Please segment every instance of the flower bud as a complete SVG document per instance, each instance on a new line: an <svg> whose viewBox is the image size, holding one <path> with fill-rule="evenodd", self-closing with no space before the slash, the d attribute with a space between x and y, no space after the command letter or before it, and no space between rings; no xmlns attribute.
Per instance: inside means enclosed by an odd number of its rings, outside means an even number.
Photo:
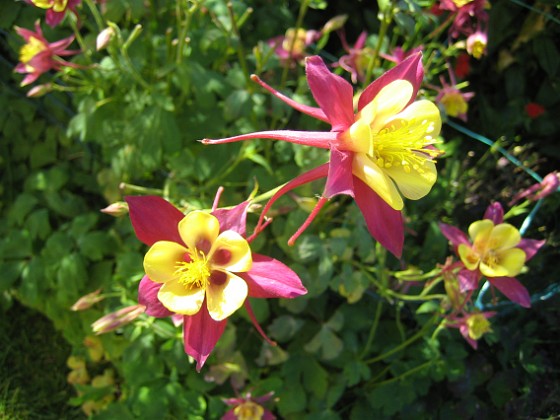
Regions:
<svg viewBox="0 0 560 420"><path fill-rule="evenodd" d="M90 293L83 296L71 306L71 310L75 311L79 311L88 309L94 304L104 299L104 296L99 296L101 289L97 289L96 291Z"/></svg>
<svg viewBox="0 0 560 420"><path fill-rule="evenodd" d="M49 83L45 83L47 84L43 84L32 87L27 93L27 97L36 98L40 97L52 91L52 85Z"/></svg>
<svg viewBox="0 0 560 420"><path fill-rule="evenodd" d="M96 39L96 50L99 51L105 48L109 43L113 37L115 33L114 29L112 27L108 27L104 29L98 34L98 35Z"/></svg>
<svg viewBox="0 0 560 420"><path fill-rule="evenodd" d="M119 201L111 204L105 208L100 210L100 211L104 213L115 217L119 217L128 214L129 209L128 208L128 203Z"/></svg>
<svg viewBox="0 0 560 420"><path fill-rule="evenodd" d="M98 335L112 331L131 322L146 311L146 306L139 304L123 308L117 311L104 316L93 323L92 326L93 331Z"/></svg>

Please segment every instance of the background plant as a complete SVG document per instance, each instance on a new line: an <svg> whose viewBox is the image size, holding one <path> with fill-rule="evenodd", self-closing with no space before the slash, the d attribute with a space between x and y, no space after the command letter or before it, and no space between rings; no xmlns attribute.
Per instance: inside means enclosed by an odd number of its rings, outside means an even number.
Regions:
<svg viewBox="0 0 560 420"><path fill-rule="evenodd" d="M452 253L436 225L439 220L466 229L494 199L507 203L513 195L536 181L501 154L501 148L541 177L558 168L558 83L560 62L557 58L558 12L554 3L493 2L489 14L488 53L479 60L470 59L470 73L457 81L476 94L469 102L468 123L451 118L443 129L445 156L438 162L439 182L426 199L407 203L404 263L388 255L368 236L357 208L348 199L330 204L293 248L285 243L302 222L320 187L307 186L276 207L275 219L255 248L287 263L301 276L310 294L291 302L251 302L259 320L279 346L271 348L253 331L250 321L237 314L202 374L197 374L181 348L180 332L169 321L141 318L113 333L94 337L90 324L107 313L137 303L136 288L141 277L144 248L136 239L126 218L113 219L98 210L128 194L159 194L186 210L209 208L218 185L226 186L223 201L232 205L246 199L256 186L263 193L326 159L323 152L282 143L260 142L204 147L195 140L275 128L322 129L319 122L293 112L249 80L253 72L296 99L312 105L300 62L280 60L266 41L293 28L321 30L332 17L346 14L345 35L350 44L366 29L370 60L365 64L367 80L372 80L392 64L380 57L399 45L408 50L423 43L428 82L435 87L464 50L447 34L446 17L428 12L432 2L381 2L371 5L318 2L236 2L206 1L149 3L119 0L99 4L85 0L59 27L42 29L51 41L74 35L82 53L71 60L82 67L43 75L37 84L49 84L43 97L30 99L18 85L22 76L12 74L21 44L12 25L30 28L45 12L23 3L1 5L2 49L2 183L0 231L1 301L7 315L21 311L14 300L45 315L71 346L71 354L83 360L88 374L71 376L76 392L70 402L98 418L148 418L152 416L218 418L230 408L221 400L250 389L255 396L276 392L269 406L281 418L323 417L336 418L437 413L442 416L506 413L541 416L558 414L557 357L553 346L557 340L557 232L558 193L536 204L520 203L509 214L509 221L519 227L531 215L527 237L547 239L547 247L536 256L521 279L534 297L531 311L503 304L475 353L454 330L436 330L444 289L434 287L425 303L409 297L420 294L425 280L420 278ZM345 53L336 33L327 31L305 50L307 54L320 54L332 64ZM100 288L105 299L82 312L68 310L79 297ZM3 377L3 407L18 407L14 376ZM107 27L113 30L105 49L95 51L96 36ZM67 374L80 370L81 364L57 367ZM528 104L539 104L542 113L527 112ZM435 98L439 92L426 86L425 95ZM477 141L492 138L493 147ZM12 416L32 417L22 410ZM406 268L416 282L407 282Z"/></svg>

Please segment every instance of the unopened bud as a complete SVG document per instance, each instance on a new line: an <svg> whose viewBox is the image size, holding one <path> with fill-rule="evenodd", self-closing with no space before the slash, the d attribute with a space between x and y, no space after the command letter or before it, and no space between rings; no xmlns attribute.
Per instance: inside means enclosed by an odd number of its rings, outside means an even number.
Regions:
<svg viewBox="0 0 560 420"><path fill-rule="evenodd" d="M112 27L108 27L104 29L98 34L98 35L96 39L96 50L99 51L105 48L109 43L113 37L115 33L114 29Z"/></svg>
<svg viewBox="0 0 560 420"><path fill-rule="evenodd" d="M104 213L115 217L119 217L128 214L129 210L128 203L119 201L112 204L111 204L105 208L100 210L100 211Z"/></svg>
<svg viewBox="0 0 560 420"><path fill-rule="evenodd" d="M97 335L106 333L112 331L129 323L145 312L146 306L139 304L123 308L117 311L104 316L96 321L91 325L93 330Z"/></svg>
<svg viewBox="0 0 560 420"><path fill-rule="evenodd" d="M52 91L52 84L48 83L44 84L43 84L32 87L27 93L27 97L37 98L42 96Z"/></svg>
<svg viewBox="0 0 560 420"><path fill-rule="evenodd" d="M99 295L102 289L97 290L83 296L71 306L71 310L75 311L79 311L84 310L90 308L94 304L104 299L104 297Z"/></svg>
<svg viewBox="0 0 560 420"><path fill-rule="evenodd" d="M324 33L328 33L339 29L343 27L346 22L347 18L348 20L348 15L339 15L330 19L323 27L322 32Z"/></svg>

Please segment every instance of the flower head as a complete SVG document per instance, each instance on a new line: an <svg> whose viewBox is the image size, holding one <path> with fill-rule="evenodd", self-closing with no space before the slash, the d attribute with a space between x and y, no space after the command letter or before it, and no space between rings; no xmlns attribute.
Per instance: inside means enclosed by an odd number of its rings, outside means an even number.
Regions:
<svg viewBox="0 0 560 420"><path fill-rule="evenodd" d="M285 185L272 197L263 210L261 220L274 202L281 196L300 185L321 178L326 178L326 186L322 196L306 221L288 243L293 242L310 223L327 200L339 194L345 194L354 197L365 218L369 231L380 243L397 256L401 255L404 237L404 231L401 211L404 205L402 197L416 200L426 195L435 183L437 176L433 158L439 155L439 151L433 146L437 141L441 126L439 110L434 104L426 100L414 102L423 77L421 54L415 54L387 72L367 87L360 96L357 113L353 113L353 87L344 79L330 72L321 58L317 56L309 57L306 62L307 81L319 108L312 107L295 102L273 89L254 75L254 80L277 97L296 109L331 125L331 132L308 132L283 130L259 132L218 140L203 139L204 144L216 144L256 138L268 138L317 147L330 150L330 161L297 177Z"/></svg>
<svg viewBox="0 0 560 420"><path fill-rule="evenodd" d="M446 325L452 327L459 328L461 334L466 341L476 350L478 345L478 340L486 333L492 332L491 325L487 319L495 315L495 312L476 312L474 313L466 314L462 317L455 319Z"/></svg>
<svg viewBox="0 0 560 420"><path fill-rule="evenodd" d="M33 82L42 74L50 70L58 70L64 66L75 67L76 65L60 58L61 57L76 54L80 51L73 51L65 49L74 41L74 35L53 43L49 43L43 36L38 20L35 24L35 32L22 28L16 27L16 32L23 37L26 43L21 47L19 55L19 62L15 69L16 72L28 75L22 81L21 86L27 85Z"/></svg>
<svg viewBox="0 0 560 420"><path fill-rule="evenodd" d="M460 34L469 35L474 32L473 28L487 21L488 17L486 10L486 0L441 0L436 8L440 10L450 11L454 16L454 20L450 28L449 33L452 38L457 38Z"/></svg>
<svg viewBox="0 0 560 420"><path fill-rule="evenodd" d="M472 34L468 36L466 43L466 49L468 53L476 59L480 59L486 52L487 45L488 41L486 32L478 30Z"/></svg>
<svg viewBox="0 0 560 420"><path fill-rule="evenodd" d="M185 215L160 197L143 197L127 197L132 224L139 239L150 247L144 259L145 275L139 286L139 302L147 307L146 314L157 317L167 317L175 314L183 316L183 324L185 351L197 360L197 371L201 368L223 332L227 322L227 318L244 304L259 332L264 336L253 315L246 297L273 298L279 297L292 298L305 294L306 290L297 275L289 268L277 260L251 252L249 242L245 238L245 223L248 201L230 209L215 209L210 213L195 211Z"/></svg>
<svg viewBox="0 0 560 420"><path fill-rule="evenodd" d="M449 74L451 83L447 83L443 77L440 77L441 87L439 88L434 88L439 92L436 98L436 102L442 105L447 115L449 116L458 118L466 122L467 121L468 101L474 97L474 92L462 92L457 86L455 75L451 69L449 69Z"/></svg>
<svg viewBox="0 0 560 420"><path fill-rule="evenodd" d="M521 238L520 231L510 224L503 222L503 207L498 203L493 203L487 208L483 220L476 221L469 226L468 236L457 228L443 223L439 224L440 229L444 235L452 244L464 267L459 271L458 276L461 291L475 290L482 276L486 277L492 286L498 289L511 300L525 307L530 307L530 297L525 287L514 277L520 273L525 263L533 257L545 241Z"/></svg>
<svg viewBox="0 0 560 420"><path fill-rule="evenodd" d="M68 10L76 14L75 8L80 4L81 0L27 0L25 1L39 8L47 10L45 19L48 25L52 27L57 26L62 20L66 14Z"/></svg>
<svg viewBox="0 0 560 420"><path fill-rule="evenodd" d="M305 55L305 48L317 40L321 36L320 32L313 30L306 30L302 28L295 29L293 28L289 28L284 35L277 36L267 41L267 44L274 49L275 54L283 61L296 60L294 61L301 60Z"/></svg>
<svg viewBox="0 0 560 420"><path fill-rule="evenodd" d="M557 171L553 171L545 176L540 183L535 184L523 191L515 195L509 204L512 205L524 198L530 201L535 201L540 200L555 192L558 192L560 187L560 175Z"/></svg>
<svg viewBox="0 0 560 420"><path fill-rule="evenodd" d="M537 118L546 112L546 108L539 104L534 102L530 102L525 105L525 109L524 107L526 113L529 118L533 119Z"/></svg>
<svg viewBox="0 0 560 420"><path fill-rule="evenodd" d="M241 397L226 399L224 401L227 405L232 407L222 418L222 420L274 420L276 417L267 409L263 405L261 405L272 398L273 392L267 394L259 397L253 397L250 392Z"/></svg>

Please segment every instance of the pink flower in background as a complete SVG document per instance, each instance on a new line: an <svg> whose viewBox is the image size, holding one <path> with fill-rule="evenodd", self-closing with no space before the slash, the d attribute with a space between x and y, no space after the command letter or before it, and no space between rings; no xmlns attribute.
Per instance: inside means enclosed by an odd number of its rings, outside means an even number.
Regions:
<svg viewBox="0 0 560 420"><path fill-rule="evenodd" d="M487 33L481 30L477 30L477 31L470 35L468 37L466 41L466 49L468 53L476 59L480 59L486 52L488 42Z"/></svg>
<svg viewBox="0 0 560 420"><path fill-rule="evenodd" d="M65 49L74 41L74 36L68 37L56 42L50 43L45 39L41 30L39 20L35 24L35 32L20 27L16 27L16 32L23 37L26 43L21 48L19 54L20 63L16 66L15 71L27 75L21 83L21 86L25 86L33 82L42 74L50 70L58 70L65 66L72 67L78 66L60 58L62 56L67 56L79 53L81 51Z"/></svg>
<svg viewBox="0 0 560 420"><path fill-rule="evenodd" d="M485 9L487 4L487 0L441 0L436 7L436 9L448 11L456 15L449 31L451 38L457 38L461 34L468 36L469 35L474 32L474 28L479 24L487 22L488 18L488 15Z"/></svg>
<svg viewBox="0 0 560 420"><path fill-rule="evenodd" d="M521 238L519 231L511 225L503 222L503 209L500 203L493 203L487 208L483 220L476 221L469 226L468 235L457 228L443 223L439 223L440 230L453 246L455 253L459 256L464 268L459 271L458 276L460 287L462 292L476 289L481 278L485 276L491 285L497 288L508 298L524 307L530 307L530 297L528 291L514 276L520 273L525 263L533 257L540 248L544 245L545 241Z"/></svg>
<svg viewBox="0 0 560 420"><path fill-rule="evenodd" d="M392 50L391 54L387 54L381 53L380 55L387 60L395 63L399 64L404 61L407 57L413 56L423 51L423 46L419 46L407 51L405 51L402 47L398 46Z"/></svg>
<svg viewBox="0 0 560 420"><path fill-rule="evenodd" d="M260 419L265 420L274 420L276 417L267 409L262 405L266 402L273 396L273 391L267 394L259 397L253 397L250 393L246 393L243 397L224 399L224 401L227 405L232 407L222 418L222 420L256 420Z"/></svg>
<svg viewBox="0 0 560 420"><path fill-rule="evenodd" d="M322 178L326 178L326 186L322 196L308 218L287 243L292 244L312 221L328 199L340 194L352 196L363 214L368 228L373 237L396 256L401 256L404 239L404 229L401 211L404 205L402 196L415 200L427 195L436 180L437 174L433 158L441 153L434 148L441 126L440 112L434 104L426 100L414 101L422 82L423 72L420 54L416 54L387 72L367 87L361 95L358 104L358 112L354 114L352 86L341 77L330 72L321 58L317 56L309 57L306 62L307 79L312 93L319 107L312 107L293 101L266 84L256 76L252 78L275 96L299 111L330 124L331 132L313 132L282 130L258 132L217 140L203 139L203 144L218 144L258 138L275 139L330 150L330 161L295 178L282 187L267 203L261 214L261 221L274 202L288 192L301 185Z"/></svg>
<svg viewBox="0 0 560 420"><path fill-rule="evenodd" d="M475 312L477 313L466 314L462 317L453 318L446 324L448 327L459 328L461 334L466 341L470 344L472 348L476 350L478 346L478 340L485 334L492 331L490 323L487 319L497 314L494 312Z"/></svg>
<svg viewBox="0 0 560 420"><path fill-rule="evenodd" d="M313 30L307 30L300 28L297 31L293 28L289 28L284 35L277 36L267 41L267 44L274 49L275 54L283 61L287 61L292 60L297 61L303 59L305 56L305 48L320 38L321 34L320 32Z"/></svg>
<svg viewBox="0 0 560 420"><path fill-rule="evenodd" d="M368 58L373 54L373 50L364 46L367 38L367 32L363 31L359 36L352 48L347 43L345 35L340 36L343 47L348 54L342 56L336 64L335 62L335 66L339 66L351 74L351 79L354 84L359 81L363 81L365 77L365 72L368 65Z"/></svg>
<svg viewBox="0 0 560 420"><path fill-rule="evenodd" d="M245 227L248 202L244 202L231 209L216 209L217 201L211 213L193 211L185 215L162 198L153 196L139 197L125 197L129 207L131 221L138 238L150 247L144 259L145 275L139 284L139 303L146 306L146 314L157 317L183 315L184 351L197 361L197 372L201 369L225 329L227 318L243 305L247 308L249 315L258 331L265 337L252 312L247 297L266 298L294 298L307 292L296 273L282 263L272 258L251 252L249 244L245 237Z"/></svg>
<svg viewBox="0 0 560 420"><path fill-rule="evenodd" d="M560 177L558 172L555 171L546 175L541 182L533 185L527 189L515 195L509 204L511 206L520 200L524 198L531 201L536 201L542 199L555 192L557 192L560 185Z"/></svg>
<svg viewBox="0 0 560 420"><path fill-rule="evenodd" d="M442 105L447 115L449 116L458 118L466 122L467 121L468 103L474 96L474 92L463 92L458 87L455 76L450 67L449 69L450 83L447 83L443 77L440 77L441 87L429 86L439 92L436 98L436 102Z"/></svg>
<svg viewBox="0 0 560 420"><path fill-rule="evenodd" d="M26 2L35 6L39 8L47 10L45 18L47 24L52 27L57 26L62 20L65 16L68 10L75 14L76 14L75 8L81 3L81 0L25 0Z"/></svg>

